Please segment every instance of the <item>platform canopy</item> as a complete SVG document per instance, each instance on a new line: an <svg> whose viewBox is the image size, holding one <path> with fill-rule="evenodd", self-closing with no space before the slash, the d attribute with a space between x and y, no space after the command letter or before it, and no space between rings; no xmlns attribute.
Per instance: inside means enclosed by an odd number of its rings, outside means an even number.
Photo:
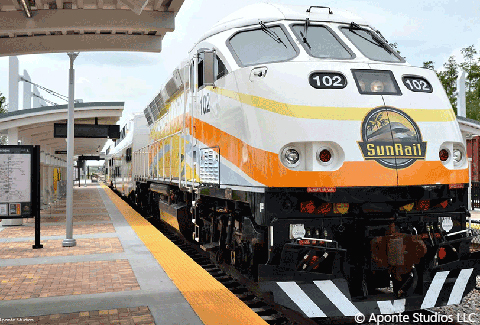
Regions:
<svg viewBox="0 0 480 325"><path fill-rule="evenodd" d="M160 52L162 39L166 32L174 31L174 19L176 14L180 9L184 0L47 0L0 0L0 56L10 56L28 54L63 52L104 51L127 51Z"/></svg>
<svg viewBox="0 0 480 325"><path fill-rule="evenodd" d="M459 124L460 129L462 133L466 138L470 138L473 136L480 136L480 121L475 120L460 116L457 116L457 120Z"/></svg>
<svg viewBox="0 0 480 325"><path fill-rule="evenodd" d="M4 114L0 114L0 133L6 134L8 129L18 127L18 139L22 141L22 144L33 144L41 146L41 150L53 154L57 151L67 152L67 143L65 138L54 138L54 123L66 123L67 119L67 105L59 105L57 106L52 106L21 110ZM115 125L119 120L122 114L124 107L124 102L92 102L90 103L75 103L74 110L75 120L75 124L95 124L96 117L99 125ZM98 138L75 138L74 145L75 156L84 155L99 155L105 144L108 139ZM56 154L60 157L66 157L66 154Z"/></svg>

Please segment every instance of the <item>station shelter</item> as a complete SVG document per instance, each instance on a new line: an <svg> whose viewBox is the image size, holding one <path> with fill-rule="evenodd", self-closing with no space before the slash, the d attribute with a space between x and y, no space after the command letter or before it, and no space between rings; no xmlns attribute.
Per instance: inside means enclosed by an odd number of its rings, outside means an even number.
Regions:
<svg viewBox="0 0 480 325"><path fill-rule="evenodd" d="M59 105L57 106L49 106L26 109L0 114L0 134L9 135L9 144L40 145L41 154L40 158L41 170L41 206L45 207L52 203L65 193L67 164L67 143L65 138L54 137L54 124L67 124L67 105ZM124 107L124 102L92 102L88 103L75 103L74 108L75 125L116 125L122 114ZM79 156L100 156L103 147L108 139L104 138L75 138L74 145L74 156L76 161ZM3 220L1 224L8 224L19 219Z"/></svg>

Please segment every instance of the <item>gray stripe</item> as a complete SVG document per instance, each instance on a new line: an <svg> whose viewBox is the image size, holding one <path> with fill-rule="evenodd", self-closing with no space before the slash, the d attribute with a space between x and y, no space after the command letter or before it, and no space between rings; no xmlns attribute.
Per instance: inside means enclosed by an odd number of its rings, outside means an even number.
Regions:
<svg viewBox="0 0 480 325"><path fill-rule="evenodd" d="M436 273L424 298L423 302L421 306L421 309L430 308L435 306L437 300L444 283L448 275L449 271L441 271L443 272L438 272Z"/></svg>
<svg viewBox="0 0 480 325"><path fill-rule="evenodd" d="M276 282L279 286L289 297L302 311L308 317L326 317L322 310L311 300L295 282Z"/></svg>
<svg viewBox="0 0 480 325"><path fill-rule="evenodd" d="M328 280L324 281L313 281L314 283L326 296L345 316L354 316L360 312L352 303L336 286L332 281Z"/></svg>
<svg viewBox="0 0 480 325"><path fill-rule="evenodd" d="M459 304L461 301L465 288L470 277L473 271L473 267L469 269L462 269L459 274L455 283L448 301L447 305L455 304Z"/></svg>

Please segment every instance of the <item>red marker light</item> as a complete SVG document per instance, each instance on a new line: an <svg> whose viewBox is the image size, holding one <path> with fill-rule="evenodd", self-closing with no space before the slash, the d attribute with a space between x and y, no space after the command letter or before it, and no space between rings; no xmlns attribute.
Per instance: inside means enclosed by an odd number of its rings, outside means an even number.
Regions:
<svg viewBox="0 0 480 325"><path fill-rule="evenodd" d="M329 162L332 156L332 155L329 150L325 149L324 149L320 152L319 157L319 159L323 162Z"/></svg>
<svg viewBox="0 0 480 325"><path fill-rule="evenodd" d="M447 150L446 149L442 149L441 151L440 149L439 156L441 161L444 161L448 160L449 156L449 154Z"/></svg>
<svg viewBox="0 0 480 325"><path fill-rule="evenodd" d="M301 202L300 207L300 211L303 213L314 213L315 211L315 206L313 201L307 201L305 202Z"/></svg>
<svg viewBox="0 0 480 325"><path fill-rule="evenodd" d="M325 214L329 213L332 209L332 204L330 203L323 203L316 209L315 213L318 214Z"/></svg>
<svg viewBox="0 0 480 325"><path fill-rule="evenodd" d="M441 247L438 252L438 255L439 259L444 259L446 256L446 252L444 247Z"/></svg>
<svg viewBox="0 0 480 325"><path fill-rule="evenodd" d="M417 206L417 210L427 210L430 206L430 201L428 200L419 200Z"/></svg>

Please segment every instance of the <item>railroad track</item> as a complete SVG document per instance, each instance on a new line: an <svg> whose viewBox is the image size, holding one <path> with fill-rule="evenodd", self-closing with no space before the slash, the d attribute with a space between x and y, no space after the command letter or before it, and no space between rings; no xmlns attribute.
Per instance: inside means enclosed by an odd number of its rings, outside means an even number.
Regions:
<svg viewBox="0 0 480 325"><path fill-rule="evenodd" d="M266 322L273 325L298 325L333 324L380 324L384 325L391 324L410 324L414 325L433 324L439 323L434 319L435 315L445 316L441 319L440 323L445 324L459 325L470 324L467 322L457 322L456 315L451 316L453 318L451 322L443 320L450 315L439 314L438 312L429 310L422 310L402 313L408 317L409 321L401 323L397 321L388 323L388 315L376 315L378 320L378 316L383 316L382 320L387 320L379 322L369 322L370 315L365 315L365 322L360 322L354 317L306 318L296 312L275 304L269 295L261 292L255 282L246 277L233 267L229 265L217 263L215 253L205 251L198 245L187 240L182 236L172 227L166 223L152 216L148 216L116 191L112 190L161 232L165 236L184 252L213 277L222 284L256 313ZM480 244L472 244L472 250L480 250Z"/></svg>

